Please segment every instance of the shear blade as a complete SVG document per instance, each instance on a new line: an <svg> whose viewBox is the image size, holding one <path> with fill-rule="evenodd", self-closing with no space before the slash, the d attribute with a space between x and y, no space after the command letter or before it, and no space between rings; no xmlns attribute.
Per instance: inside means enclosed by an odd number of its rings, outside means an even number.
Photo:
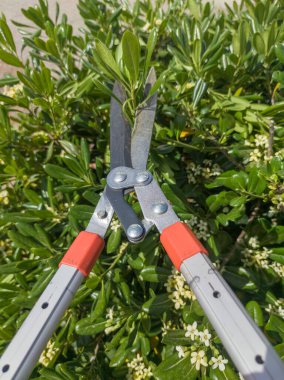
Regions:
<svg viewBox="0 0 284 380"><path fill-rule="evenodd" d="M135 123L131 141L131 158L132 164L135 169L145 170L147 166L147 163L151 140L156 108L157 104L157 93L154 93L146 102L144 106L137 110L136 115ZM155 69L151 67L151 69L146 80L145 86L144 97L145 99L147 97L151 89L156 81L156 76Z"/></svg>
<svg viewBox="0 0 284 380"><path fill-rule="evenodd" d="M131 142L131 128L129 123L123 114L122 105L126 99L126 94L124 88L116 81L113 88L113 95L115 95L111 98L110 115L110 148L111 166L111 170L119 166L123 166L132 167L130 150Z"/></svg>

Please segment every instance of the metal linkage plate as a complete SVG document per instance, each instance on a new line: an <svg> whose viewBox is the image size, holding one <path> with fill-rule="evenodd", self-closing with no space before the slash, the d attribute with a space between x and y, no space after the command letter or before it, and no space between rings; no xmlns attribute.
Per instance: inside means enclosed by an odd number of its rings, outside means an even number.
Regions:
<svg viewBox="0 0 284 380"><path fill-rule="evenodd" d="M152 181L152 176L150 172L145 170L139 170L127 167L121 166L111 170L107 177L107 183L110 188L115 189L126 189L135 187L144 186L148 184Z"/></svg>
<svg viewBox="0 0 284 380"><path fill-rule="evenodd" d="M163 193L156 181L152 178L152 182L147 185L142 187L134 186L134 188L141 206L142 211L145 218L148 222L154 223L161 234L163 229L179 221L179 219L173 210L171 205Z"/></svg>
<svg viewBox="0 0 284 380"><path fill-rule="evenodd" d="M87 232L95 233L99 235L103 238L105 235L110 223L113 216L114 211L107 197L104 192L101 197L92 216L86 229Z"/></svg>

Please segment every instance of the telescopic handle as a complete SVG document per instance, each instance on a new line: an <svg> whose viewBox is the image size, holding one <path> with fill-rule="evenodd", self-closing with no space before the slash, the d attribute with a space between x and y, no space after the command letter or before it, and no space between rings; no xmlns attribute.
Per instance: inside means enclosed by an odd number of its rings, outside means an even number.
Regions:
<svg viewBox="0 0 284 380"><path fill-rule="evenodd" d="M104 241L99 235L84 231L77 236L60 263L60 267L24 322L4 353L0 361L0 380L24 380L28 378L37 362L40 355L57 326L63 314L69 305L76 292L83 280L89 273L96 260L99 256L104 246Z"/></svg>
<svg viewBox="0 0 284 380"><path fill-rule="evenodd" d="M161 236L161 241L170 257L185 278L195 295L235 365L246 380L282 380L284 377L284 365L269 342L248 314L243 306L231 289L213 265L207 256L204 248L198 241L189 228L181 222L177 223L163 230Z"/></svg>

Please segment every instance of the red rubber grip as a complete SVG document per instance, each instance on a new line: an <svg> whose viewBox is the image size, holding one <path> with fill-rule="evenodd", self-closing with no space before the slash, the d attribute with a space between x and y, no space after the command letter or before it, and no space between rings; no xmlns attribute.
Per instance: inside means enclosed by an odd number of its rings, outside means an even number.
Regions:
<svg viewBox="0 0 284 380"><path fill-rule="evenodd" d="M81 231L73 242L64 256L59 265L59 266L64 265L75 267L82 272L83 275L87 277L89 274L94 264L103 250L105 244L103 240L99 235L85 231Z"/></svg>
<svg viewBox="0 0 284 380"><path fill-rule="evenodd" d="M181 222L178 222L164 229L161 234L160 239L161 243L169 256L175 267L179 270L181 265L184 260L198 253L202 253L207 254L207 251L187 225Z"/></svg>

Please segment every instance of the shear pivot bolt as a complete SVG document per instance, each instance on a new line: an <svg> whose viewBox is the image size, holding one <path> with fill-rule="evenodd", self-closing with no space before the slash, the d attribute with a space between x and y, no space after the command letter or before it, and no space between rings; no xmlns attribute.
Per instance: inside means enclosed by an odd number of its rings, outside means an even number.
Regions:
<svg viewBox="0 0 284 380"><path fill-rule="evenodd" d="M167 211L168 207L169 206L165 203L159 202L160 203L156 203L152 205L152 209L154 213L159 215L163 214Z"/></svg>
<svg viewBox="0 0 284 380"><path fill-rule="evenodd" d="M102 210L98 211L97 215L99 219L103 219L106 218L107 214L106 210Z"/></svg>
<svg viewBox="0 0 284 380"><path fill-rule="evenodd" d="M149 174L146 172L140 172L142 173L138 173L136 177L136 181L139 183L143 183L147 181L149 178Z"/></svg>
<svg viewBox="0 0 284 380"><path fill-rule="evenodd" d="M142 236L144 231L142 227L138 224L133 224L128 227L127 232L128 237L132 238L133 239L138 239Z"/></svg>
<svg viewBox="0 0 284 380"><path fill-rule="evenodd" d="M119 172L115 174L113 179L115 183L120 183L126 180L127 176L125 173Z"/></svg>

